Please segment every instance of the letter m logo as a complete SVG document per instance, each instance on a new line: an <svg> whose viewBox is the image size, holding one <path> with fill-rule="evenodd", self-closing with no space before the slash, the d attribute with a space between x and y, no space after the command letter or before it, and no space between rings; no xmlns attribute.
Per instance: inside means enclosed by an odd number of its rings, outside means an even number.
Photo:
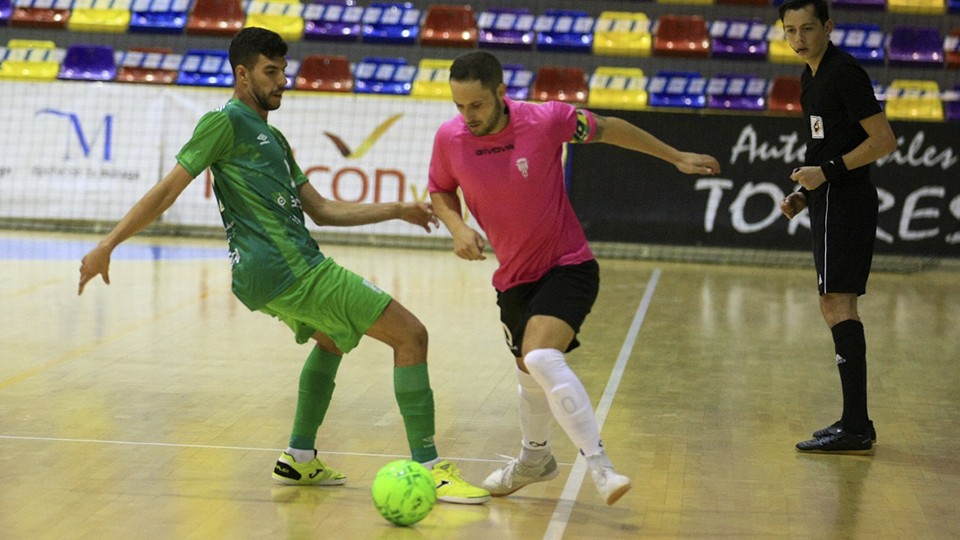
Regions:
<svg viewBox="0 0 960 540"><path fill-rule="evenodd" d="M95 145L102 137L103 151L103 161L110 161L112 157L112 115L108 114L104 116L102 124L91 133L86 132L77 114L48 108L37 111L36 115L51 115L68 120L64 133L66 138L64 160L71 160L71 151L78 144L85 158L90 157Z"/></svg>

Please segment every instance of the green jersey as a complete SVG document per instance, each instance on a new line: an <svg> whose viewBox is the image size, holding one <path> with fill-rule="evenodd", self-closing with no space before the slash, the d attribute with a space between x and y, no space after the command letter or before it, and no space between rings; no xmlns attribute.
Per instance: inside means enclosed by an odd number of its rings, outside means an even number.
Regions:
<svg viewBox="0 0 960 540"><path fill-rule="evenodd" d="M220 108L206 113L200 120L191 138L177 155L177 161L191 174L196 176L209 166L215 179L213 185L230 249L233 293L251 310L259 309L291 285L309 269L323 260L324 256L306 228L298 189L307 179L295 161L289 144L281 133L240 100L232 99Z"/></svg>

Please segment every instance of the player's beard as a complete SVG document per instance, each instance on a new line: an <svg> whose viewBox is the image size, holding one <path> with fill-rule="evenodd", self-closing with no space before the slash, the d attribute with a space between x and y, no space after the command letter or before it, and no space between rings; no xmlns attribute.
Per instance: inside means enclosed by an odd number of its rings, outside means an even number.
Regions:
<svg viewBox="0 0 960 540"><path fill-rule="evenodd" d="M263 92L260 88L254 87L252 91L253 96L262 110L267 111L277 110L280 106L280 98L278 97L276 102L274 103L271 99L273 92Z"/></svg>
<svg viewBox="0 0 960 540"><path fill-rule="evenodd" d="M494 109L493 113L488 121L475 130L471 129L472 134L479 137L489 135L500 122L504 115L504 110L505 104L497 99L497 105Z"/></svg>

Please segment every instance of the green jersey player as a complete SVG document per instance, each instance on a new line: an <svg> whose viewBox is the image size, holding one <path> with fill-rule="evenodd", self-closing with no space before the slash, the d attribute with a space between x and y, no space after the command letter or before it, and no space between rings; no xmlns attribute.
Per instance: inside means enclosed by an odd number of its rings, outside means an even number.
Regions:
<svg viewBox="0 0 960 540"><path fill-rule="evenodd" d="M428 203L357 204L325 199L308 183L282 133L267 123L268 112L279 108L287 81L285 74L287 45L277 33L252 26L239 32L230 43L229 56L235 78L234 95L225 105L202 116L193 135L178 154L176 166L132 207L113 230L81 260L79 292L98 274L108 284L110 255L118 244L145 228L171 206L191 180L209 166L230 250L233 292L248 308L274 316L292 328L298 342L316 341L300 375L298 402L288 449L282 453L274 468L273 479L286 484L343 485L347 477L320 461L314 448L316 436L330 402L341 357L356 346L364 334L383 342L394 349L394 389L413 458L433 471L439 500L476 505L488 501L489 493L462 480L457 467L440 457L434 443L434 403L427 370L427 330L414 315L377 287L323 255L305 227L304 215L320 225L350 226L400 219L429 230L439 224Z"/></svg>

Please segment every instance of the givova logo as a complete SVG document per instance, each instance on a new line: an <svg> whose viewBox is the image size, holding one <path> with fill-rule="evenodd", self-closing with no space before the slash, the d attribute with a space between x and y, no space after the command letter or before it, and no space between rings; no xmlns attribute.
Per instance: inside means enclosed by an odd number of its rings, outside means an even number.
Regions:
<svg viewBox="0 0 960 540"><path fill-rule="evenodd" d="M112 136L113 116L109 114L104 115L103 120L100 124L92 127L88 125L86 130L77 113L48 108L36 111L35 116L49 115L64 119L65 123L62 132L65 138L64 145L64 160L71 160L74 153L78 147L84 158L89 158L95 149L98 143L102 143L103 151L103 160L109 162L112 158Z"/></svg>

